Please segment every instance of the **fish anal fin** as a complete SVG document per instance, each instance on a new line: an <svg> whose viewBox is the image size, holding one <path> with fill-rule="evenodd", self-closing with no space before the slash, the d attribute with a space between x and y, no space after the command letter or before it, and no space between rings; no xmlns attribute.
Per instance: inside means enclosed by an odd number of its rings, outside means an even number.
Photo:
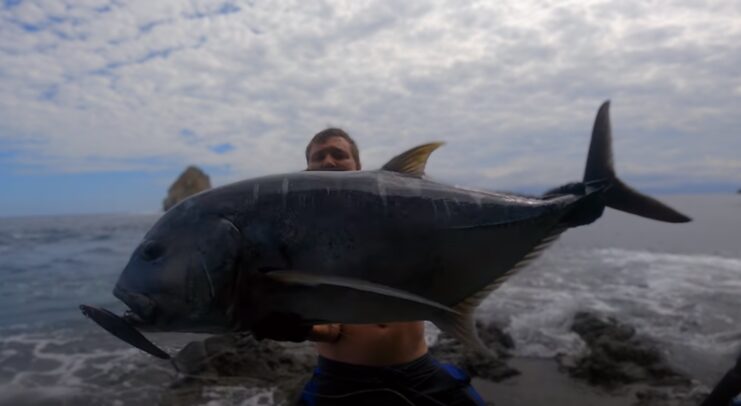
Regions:
<svg viewBox="0 0 741 406"><path fill-rule="evenodd" d="M381 284L371 282L359 279L327 275L319 275L311 273L289 270L279 270L269 272L267 276L277 281L289 284L294 284L306 286L316 286L325 285L356 290L394 298L419 304L439 310L441 310L445 313L456 314L455 309L407 291Z"/></svg>
<svg viewBox="0 0 741 406"><path fill-rule="evenodd" d="M522 259L506 272L482 289L468 297L454 306L455 314L444 314L438 319L433 321L439 328L456 338L463 344L484 355L492 357L498 356L484 344L478 335L474 315L475 310L490 293L498 288L511 276L529 263L554 242L565 229L564 227L558 227L539 241Z"/></svg>
<svg viewBox="0 0 741 406"><path fill-rule="evenodd" d="M406 174L418 176L424 175L425 167L428 159L432 152L444 144L441 142L434 142L421 145L411 149L395 157L385 164L381 169L384 170Z"/></svg>
<svg viewBox="0 0 741 406"><path fill-rule="evenodd" d="M478 334L473 311L476 307L462 306L455 307L457 314L451 313L445 314L432 321L438 328L456 339L465 346L481 354L489 357L496 358L497 354L488 348L481 340Z"/></svg>

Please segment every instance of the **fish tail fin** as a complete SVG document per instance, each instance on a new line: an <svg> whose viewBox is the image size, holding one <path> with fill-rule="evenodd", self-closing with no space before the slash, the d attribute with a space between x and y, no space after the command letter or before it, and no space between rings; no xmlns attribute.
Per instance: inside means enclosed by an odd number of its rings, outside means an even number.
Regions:
<svg viewBox="0 0 741 406"><path fill-rule="evenodd" d="M653 198L640 193L616 178L608 189L604 193L606 203L608 207L628 213L634 214L643 217L669 223L685 223L691 221L691 218L681 213L659 201Z"/></svg>
<svg viewBox="0 0 741 406"><path fill-rule="evenodd" d="M596 116L583 181L586 193L601 190L605 205L614 209L663 222L678 223L689 222L690 218L662 203L633 189L624 183L616 176L613 160L611 126L609 114L609 101L605 101L601 106Z"/></svg>
<svg viewBox="0 0 741 406"><path fill-rule="evenodd" d="M575 226L589 224L601 216L605 206L621 211L664 222L679 223L691 221L689 217L662 203L633 189L618 178L615 172L613 160L611 127L609 115L609 101L605 101L601 106L597 114L594 125L583 179L582 183L572 183L553 189L545 194L546 198L566 194L585 195L584 199L576 204L579 209L571 212L565 222L570 226Z"/></svg>

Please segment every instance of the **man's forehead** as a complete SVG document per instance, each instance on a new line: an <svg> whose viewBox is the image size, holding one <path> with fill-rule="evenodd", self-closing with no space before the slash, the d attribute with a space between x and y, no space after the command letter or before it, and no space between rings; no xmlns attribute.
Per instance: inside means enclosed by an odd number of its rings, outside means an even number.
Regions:
<svg viewBox="0 0 741 406"><path fill-rule="evenodd" d="M347 140L342 137L336 136L331 137L321 142L315 142L311 144L310 151L313 152L319 149L329 148L330 147L339 148L347 151L351 151L351 145Z"/></svg>

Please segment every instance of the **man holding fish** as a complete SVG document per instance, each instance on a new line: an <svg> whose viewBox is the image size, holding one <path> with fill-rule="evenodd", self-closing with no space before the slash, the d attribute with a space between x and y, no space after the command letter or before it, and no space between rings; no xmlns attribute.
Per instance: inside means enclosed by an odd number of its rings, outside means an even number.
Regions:
<svg viewBox="0 0 741 406"><path fill-rule="evenodd" d="M326 324L309 327L302 326L292 315L274 315L260 322L253 330L257 337L293 341L314 340L319 357L318 365L312 378L304 389L299 404L304 405L479 405L485 404L470 384L468 376L451 364L442 365L429 356L424 334L425 326L423 321L385 323L381 324ZM307 171L356 171L361 169L358 149L354 140L342 129L330 128L316 134L306 147Z"/></svg>

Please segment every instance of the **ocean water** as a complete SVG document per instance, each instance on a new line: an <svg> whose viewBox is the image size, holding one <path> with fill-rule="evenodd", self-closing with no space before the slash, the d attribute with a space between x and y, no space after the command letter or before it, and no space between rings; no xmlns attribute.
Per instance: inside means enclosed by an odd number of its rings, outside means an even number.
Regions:
<svg viewBox="0 0 741 406"><path fill-rule="evenodd" d="M517 355L543 357L582 351L584 344L568 329L575 312L587 309L609 315L635 326L640 334L658 343L674 366L711 385L733 362L733 358L741 349L741 195L723 196L674 196L661 198L694 219L693 223L680 225L664 224L608 210L596 224L569 231L532 264L515 275L481 304L476 317L496 322L514 337ZM82 316L77 307L80 303L99 305L120 313L125 307L112 296L111 289L134 248L158 216L154 215L92 215L84 216L0 218L0 404L100 404L123 405L148 403L162 393L177 376L168 362L155 359L119 341ZM215 387L210 404L270 404L271 392ZM152 334L153 340L172 353L197 336L184 334Z"/></svg>

